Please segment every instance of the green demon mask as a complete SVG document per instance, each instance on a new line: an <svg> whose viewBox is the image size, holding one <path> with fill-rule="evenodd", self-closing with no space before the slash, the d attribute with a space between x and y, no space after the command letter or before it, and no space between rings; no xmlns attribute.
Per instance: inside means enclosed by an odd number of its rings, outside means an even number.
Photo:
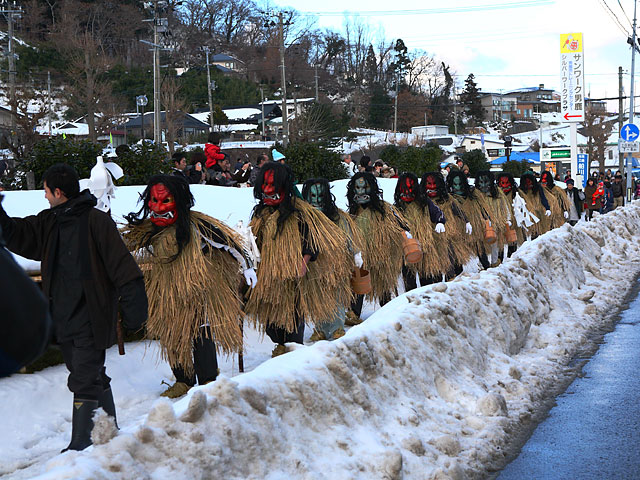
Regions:
<svg viewBox="0 0 640 480"><path fill-rule="evenodd" d="M479 176L476 185L479 190L484 193L487 194L489 193L491 187L491 183L492 183L489 177L485 175Z"/></svg>
<svg viewBox="0 0 640 480"><path fill-rule="evenodd" d="M461 177L462 176L457 176L453 178L452 185L452 190L453 194L461 196L465 196L465 191L463 185L463 181Z"/></svg>
<svg viewBox="0 0 640 480"><path fill-rule="evenodd" d="M309 190L309 194L307 200L312 206L316 208L321 210L324 206L324 198L326 194L326 187L322 184L313 184Z"/></svg>
<svg viewBox="0 0 640 480"><path fill-rule="evenodd" d="M357 178L355 181L355 190L354 201L359 204L362 205L369 203L370 199L371 189L367 181L363 178Z"/></svg>

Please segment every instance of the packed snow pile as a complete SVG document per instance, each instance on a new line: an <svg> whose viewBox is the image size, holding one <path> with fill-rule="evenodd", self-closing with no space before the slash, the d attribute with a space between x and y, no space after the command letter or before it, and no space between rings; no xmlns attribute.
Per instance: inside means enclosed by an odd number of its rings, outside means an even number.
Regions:
<svg viewBox="0 0 640 480"><path fill-rule="evenodd" d="M93 430L98 443L85 452L67 452L44 464L41 478L214 478L237 479L321 478L390 479L409 478L456 479L481 477L498 460L517 427L530 418L588 334L603 323L625 296L640 268L640 247L635 235L640 229L640 202L571 228L568 224L528 243L497 268L411 291L393 300L339 340L300 347L285 355L267 361L251 372L192 389L186 397L175 403L159 398L146 416L116 432L107 425Z"/></svg>

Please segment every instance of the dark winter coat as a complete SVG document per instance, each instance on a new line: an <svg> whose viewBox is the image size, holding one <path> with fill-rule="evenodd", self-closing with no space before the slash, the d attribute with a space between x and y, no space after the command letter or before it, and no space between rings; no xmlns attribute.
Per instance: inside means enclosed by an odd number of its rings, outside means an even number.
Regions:
<svg viewBox="0 0 640 480"><path fill-rule="evenodd" d="M57 246L61 222L71 221L77 229L77 263L80 269L80 283L86 302L86 309L96 348L101 349L110 348L116 341L116 325L118 298L120 302L125 327L132 329L140 328L147 318L147 302L142 273L125 246L115 224L109 215L94 208L96 200L87 190L77 197L55 207L43 211L36 215L23 218L11 218L0 205L0 225L4 231L8 248L16 254L35 260L41 261L42 289L53 311L63 309L67 297L61 294L61 286L58 282L53 290L53 278L57 271L68 267L64 258L57 258ZM53 304L59 304L53 309Z"/></svg>
<svg viewBox="0 0 640 480"><path fill-rule="evenodd" d="M4 247L0 230L0 303L2 310L0 317L0 329L3 333L0 337L0 377L8 376L33 361L42 354L50 339L52 327L51 318L46 300L38 287L24 272Z"/></svg>
<svg viewBox="0 0 640 480"><path fill-rule="evenodd" d="M614 181L614 182L611 183L611 188L613 195L614 198L618 198L623 196L625 190L624 186L622 182L618 183Z"/></svg>
<svg viewBox="0 0 640 480"><path fill-rule="evenodd" d="M597 185L587 185L584 190L585 198L585 204L587 209L592 210L599 210L603 207L602 201L602 197L598 197L595 203L596 204L592 204L593 200L593 195L597 189Z"/></svg>

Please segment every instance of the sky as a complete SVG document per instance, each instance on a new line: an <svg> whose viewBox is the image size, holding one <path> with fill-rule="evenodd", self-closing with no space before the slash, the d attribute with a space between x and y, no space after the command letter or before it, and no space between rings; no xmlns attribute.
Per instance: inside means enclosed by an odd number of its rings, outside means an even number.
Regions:
<svg viewBox="0 0 640 480"><path fill-rule="evenodd" d="M374 34L382 33L386 39L402 38L410 49L424 50L451 65L458 75L458 86L462 87L469 73L473 73L480 88L486 92L498 92L543 84L547 87L558 89L560 84L560 33L582 32L584 41L585 79L592 98L612 97L618 95L618 67L622 65L624 90L628 93L630 86L631 52L626 40L631 31L634 5L633 0L450 0L446 2L430 0L394 3L380 0L351 0L347 3L337 0L326 0L312 3L307 0L276 0L275 4L281 7L290 7L315 19L319 27L342 30L346 15L357 16L369 23ZM609 102L611 111L617 111L617 102ZM344 12L347 4L350 11Z"/></svg>

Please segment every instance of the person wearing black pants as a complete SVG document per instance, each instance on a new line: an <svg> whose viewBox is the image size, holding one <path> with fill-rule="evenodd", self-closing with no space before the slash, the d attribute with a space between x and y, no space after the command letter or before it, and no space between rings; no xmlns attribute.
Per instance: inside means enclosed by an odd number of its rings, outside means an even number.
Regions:
<svg viewBox="0 0 640 480"><path fill-rule="evenodd" d="M35 216L21 218L9 217L0 205L0 223L9 249L18 255L41 261L42 287L44 295L48 298L53 327L53 339L61 345L64 360L69 372L67 386L74 393L71 441L64 450L82 450L92 443L93 414L99 406L115 419L115 407L108 377L105 368L105 350L116 343L116 322L119 304L125 328L133 330L140 329L147 319L147 301L142 274L123 242L116 226L109 215L95 208L98 200L87 191L80 192L78 176L73 168L65 164L58 164L48 168L43 177L45 196L51 207Z"/></svg>
<svg viewBox="0 0 640 480"><path fill-rule="evenodd" d="M215 342L204 335L194 341L193 348L193 355L194 373L188 375L180 365L171 367L177 382L181 382L189 387L193 387L196 383L203 385L215 380L218 374L218 366Z"/></svg>

